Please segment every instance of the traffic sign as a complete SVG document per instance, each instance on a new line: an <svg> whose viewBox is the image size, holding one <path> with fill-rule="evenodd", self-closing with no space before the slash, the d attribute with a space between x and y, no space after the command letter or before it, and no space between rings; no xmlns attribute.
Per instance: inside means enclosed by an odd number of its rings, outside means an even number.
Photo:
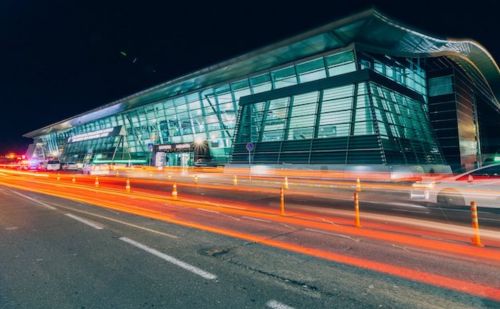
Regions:
<svg viewBox="0 0 500 309"><path fill-rule="evenodd" d="M251 142L250 142L246 144L246 148L248 152L252 152L254 150L255 146L255 144Z"/></svg>

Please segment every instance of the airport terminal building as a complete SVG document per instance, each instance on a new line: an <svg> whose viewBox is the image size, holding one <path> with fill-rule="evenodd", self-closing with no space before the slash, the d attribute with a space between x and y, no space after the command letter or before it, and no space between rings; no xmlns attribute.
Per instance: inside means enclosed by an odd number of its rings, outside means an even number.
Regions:
<svg viewBox="0 0 500 309"><path fill-rule="evenodd" d="M62 162L96 163L123 163L186 166L197 164L228 165L253 164L330 169L346 166L373 166L377 167L418 166L425 171L441 169L448 166L457 171L470 169L490 160L500 149L500 135L497 128L500 124L500 70L491 55L480 45L474 41L441 39L421 33L393 20L374 10L368 10L277 43L175 79L84 113L28 133L23 136L34 139L27 152L30 157L59 157Z"/></svg>

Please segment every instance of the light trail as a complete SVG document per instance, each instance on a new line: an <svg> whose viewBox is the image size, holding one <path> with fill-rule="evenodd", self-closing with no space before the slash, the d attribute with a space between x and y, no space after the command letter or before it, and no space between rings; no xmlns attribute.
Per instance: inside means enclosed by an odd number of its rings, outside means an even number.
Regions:
<svg viewBox="0 0 500 309"><path fill-rule="evenodd" d="M472 258L481 258L494 261L500 261L500 256L489 248L485 248L481 250L470 246L451 243L445 243L422 238L413 235L417 234L415 229L405 228L400 227L397 231L399 234L387 230L387 226L382 230L373 228L371 229L359 229L351 226L341 225L334 225L322 222L318 222L317 217L311 218L301 213L295 213L291 212L285 217L278 215L278 209L274 212L261 212L257 210L252 210L252 204L246 204L246 210L234 209L227 205L221 204L207 203L197 200L182 199L174 200L160 195L144 194L136 191L133 195L125 192L119 192L107 189L97 189L87 186L69 184L64 186L67 189L74 188L84 190L84 192L78 192L79 197L90 192L88 197L93 199L98 202L95 198L95 194L100 193L105 193L106 195L99 198L110 198L111 195L115 196L115 200L125 204L129 204L129 199L132 195L137 203L139 199L144 201L158 203L167 203L184 208L198 208L202 206L205 208L223 212L234 216L249 217L263 221L272 221L299 226L318 229L336 233L347 233L355 236L375 239L390 242L395 242L406 245L419 247L425 249L450 253L460 256L468 256ZM61 192L58 190L50 190L44 192L57 196L69 198L75 198L68 192ZM161 207L148 205L147 207L151 209L161 210ZM134 208L142 208L140 207L128 205L127 207ZM117 200L116 197L125 198L125 200ZM19 187L21 190L26 188ZM36 183L42 183L37 180Z"/></svg>
<svg viewBox="0 0 500 309"><path fill-rule="evenodd" d="M55 182L51 180L32 179L26 180L3 177L0 182L5 185L19 189L43 193L98 206L155 219L179 225L237 238L294 252L309 255L344 264L390 275L490 299L500 301L500 287L483 284L434 273L418 270L400 265L393 265L379 261L331 252L327 250L300 245L292 242L236 230L214 226L217 222L202 223L180 218L174 214L165 213L165 203L184 209L202 208L238 216L248 216L280 223L311 228L321 231L341 234L347 236L376 239L391 243L399 243L410 247L419 247L438 254L443 253L458 257L467 257L473 260L486 261L500 265L500 255L498 249L488 248L476 248L466 245L454 244L432 239L425 239L411 235L383 232L369 228L358 229L342 225L336 225L318 220L317 213L314 218L299 218L305 214L290 212L290 216L282 217L276 213L258 211L250 204L241 203L248 209L233 209L226 205L218 206L197 201L187 201L182 199L174 201L161 194L148 192L135 191L131 194L110 189L95 188L90 185L70 184L59 183L60 187L54 186ZM329 221L337 223L339 219L326 217ZM130 205L130 199L133 195L135 204ZM415 233L415 229L407 229L407 233ZM28 180L30 185L25 185ZM363 225L369 227L369 223Z"/></svg>

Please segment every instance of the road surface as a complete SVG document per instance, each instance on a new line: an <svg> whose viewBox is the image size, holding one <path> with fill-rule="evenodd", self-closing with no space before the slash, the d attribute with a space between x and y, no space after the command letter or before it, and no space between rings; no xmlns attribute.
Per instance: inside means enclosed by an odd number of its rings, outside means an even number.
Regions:
<svg viewBox="0 0 500 309"><path fill-rule="evenodd" d="M399 307L496 308L500 303L491 298L442 287L431 282L407 279L398 276L275 247L259 241L251 241L115 210L4 186L0 186L0 308L272 308L366 308ZM174 208L170 213L177 219L246 232L307 247L329 248L337 253L344 253L369 260L388 261L392 264L453 277L461 283L500 288L497 261L481 262L470 256L450 258L450 252L430 256L426 250L400 246L378 239L330 233L321 230L249 215L230 214L207 208Z"/></svg>

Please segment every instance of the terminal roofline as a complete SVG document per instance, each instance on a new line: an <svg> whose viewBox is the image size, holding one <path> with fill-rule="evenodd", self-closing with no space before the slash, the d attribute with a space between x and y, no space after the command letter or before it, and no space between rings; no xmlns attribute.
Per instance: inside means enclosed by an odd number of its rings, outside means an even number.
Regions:
<svg viewBox="0 0 500 309"><path fill-rule="evenodd" d="M443 39L427 35L409 28L387 17L375 9L369 9L353 15L331 22L327 24L273 44L263 47L230 59L204 68L168 81L88 111L24 134L23 136L30 138L50 133L54 129L65 129L104 117L105 115L97 115L93 118L89 116L93 113L97 114L106 109L115 107L121 110L126 110L133 106L124 106L127 104L134 105L133 100L147 94L152 94L156 91L169 86L173 86L216 71L238 63L273 51L281 47L296 43L322 33L328 32L341 26L356 22L364 19L375 18L389 25L433 42L443 44L442 46L435 46L435 48L440 48L439 53L444 54L456 54L458 57L467 58L466 60L472 63L490 88L497 105L500 97L500 70L497 64L489 52L480 44L472 40L465 40ZM492 64L490 69L497 72L488 72L489 77L484 75L483 70L473 61L463 54L457 49L463 44L476 48L482 55L477 56L476 62L489 62L483 65L483 68ZM428 56L436 56L438 52L428 50ZM77 119L87 116L83 122L74 123ZM188 92L195 90L191 88Z"/></svg>

